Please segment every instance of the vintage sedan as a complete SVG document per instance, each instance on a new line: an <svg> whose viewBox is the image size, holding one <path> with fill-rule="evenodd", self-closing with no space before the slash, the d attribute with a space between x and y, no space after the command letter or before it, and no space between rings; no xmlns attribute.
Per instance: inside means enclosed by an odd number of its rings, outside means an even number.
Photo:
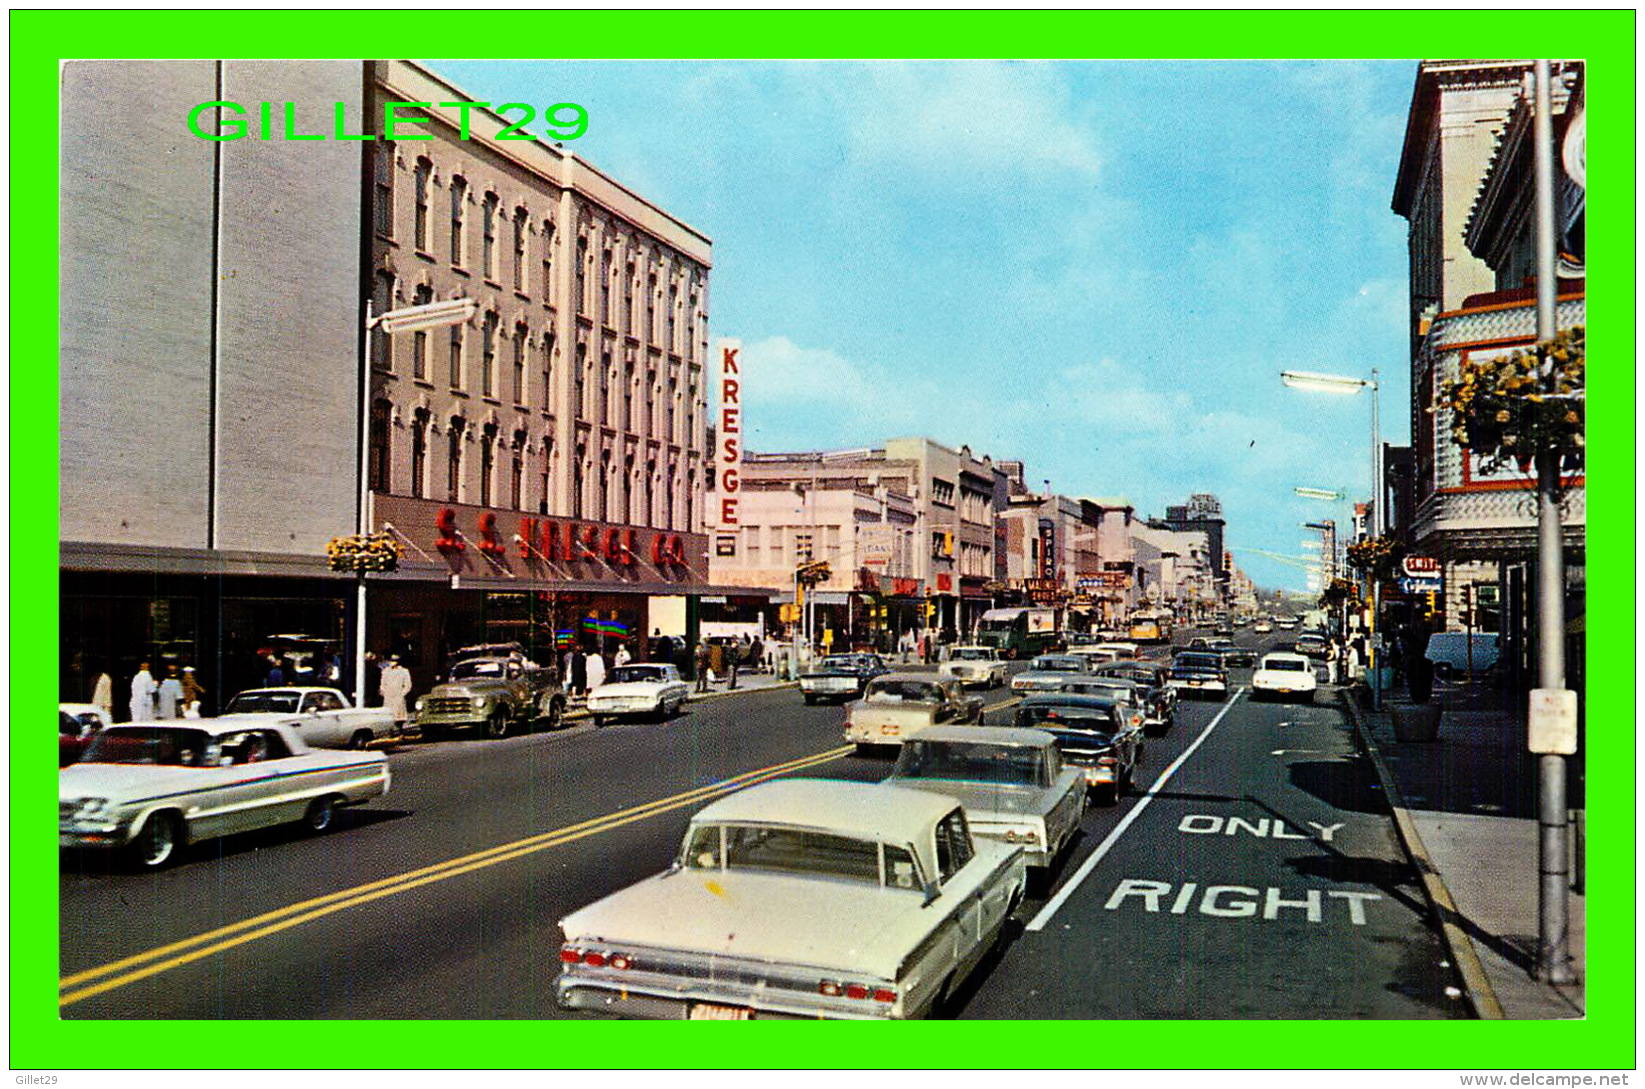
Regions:
<svg viewBox="0 0 1645 1089"><path fill-rule="evenodd" d="M90 704L61 703L59 707L60 717L59 751L60 768L79 760L97 733L112 724L110 717L101 707Z"/></svg>
<svg viewBox="0 0 1645 1089"><path fill-rule="evenodd" d="M1048 869L1077 832L1086 807L1087 791L1084 770L1064 764L1051 733L997 726L986 729L939 726L905 742L887 784L929 791L960 800L974 836L1023 847L1028 868Z"/></svg>
<svg viewBox="0 0 1645 1089"><path fill-rule="evenodd" d="M1024 858L1021 848L972 836L964 809L951 797L891 785L788 778L757 785L714 802L693 816L673 867L564 917L557 995L561 1007L638 1018L695 1019L898 1019L924 1016L955 990L994 944L1026 886Z"/></svg>
<svg viewBox="0 0 1645 1089"><path fill-rule="evenodd" d="M1143 732L1131 723L1132 711L1126 706L1104 697L1060 693L1032 695L1016 708L1016 727L1044 731L1053 735L1064 762L1081 769L1087 787L1107 804L1114 804L1133 781L1136 768L1144 753Z"/></svg>
<svg viewBox="0 0 1645 1089"><path fill-rule="evenodd" d="M809 705L828 700L843 702L860 698L867 686L875 678L892 671L877 654L853 653L826 656L817 661L814 667L800 677L799 684L805 703Z"/></svg>
<svg viewBox="0 0 1645 1089"><path fill-rule="evenodd" d="M966 695L960 681L931 673L889 673L870 682L863 699L848 708L844 739L865 749L874 746L898 745L921 730L947 723L972 723L982 721L982 699Z"/></svg>
<svg viewBox="0 0 1645 1089"><path fill-rule="evenodd" d="M593 689L587 697L587 709L596 728L613 718L644 716L664 720L678 713L689 697L691 687L681 678L674 664L645 663L617 666L608 674L606 682Z"/></svg>
<svg viewBox="0 0 1645 1089"><path fill-rule="evenodd" d="M1122 709L1124 724L1130 728L1144 730L1147 724L1148 698L1146 691L1136 682L1107 675L1092 675L1088 677L1074 677L1065 682L1060 691L1068 694L1093 696L1112 701Z"/></svg>
<svg viewBox="0 0 1645 1089"><path fill-rule="evenodd" d="M1178 692L1167 684L1168 671L1162 664L1139 660L1122 660L1098 667L1096 675L1130 681L1141 689L1145 697L1145 731L1156 735L1166 733L1174 723Z"/></svg>
<svg viewBox="0 0 1645 1089"><path fill-rule="evenodd" d="M1312 661L1302 654L1279 652L1266 654L1260 661L1253 676L1251 692L1254 701L1266 698L1291 699L1303 702L1312 702L1317 686L1317 679Z"/></svg>
<svg viewBox="0 0 1645 1089"><path fill-rule="evenodd" d="M384 708L354 708L346 696L336 689L327 687L282 687L246 690L232 698L221 717L286 722L312 747L364 750L374 742L398 739L402 733L392 714Z"/></svg>
<svg viewBox="0 0 1645 1089"><path fill-rule="evenodd" d="M1038 656L1030 662L1029 669L1014 676L1010 686L1013 692L1058 691L1069 674L1086 675L1098 663L1092 655L1083 653L1051 654ZM1089 651L1095 648L1082 648Z"/></svg>
<svg viewBox="0 0 1645 1089"><path fill-rule="evenodd" d="M986 646L957 646L950 649L948 659L940 664L939 671L942 675L957 679L966 685L993 689L1005 683L1006 663L997 648Z"/></svg>
<svg viewBox="0 0 1645 1089"><path fill-rule="evenodd" d="M387 793L391 782L387 759L381 754L312 749L288 724L228 719L201 719L111 726L97 734L80 762L60 770L60 847L120 850L136 869L156 869L169 863L189 843L283 823L301 823L316 834L331 827L338 807L358 804Z"/></svg>
<svg viewBox="0 0 1645 1089"><path fill-rule="evenodd" d="M1224 697L1228 691L1228 679L1223 656L1213 651L1182 653L1174 660L1167 673L1167 684L1178 691L1179 695Z"/></svg>

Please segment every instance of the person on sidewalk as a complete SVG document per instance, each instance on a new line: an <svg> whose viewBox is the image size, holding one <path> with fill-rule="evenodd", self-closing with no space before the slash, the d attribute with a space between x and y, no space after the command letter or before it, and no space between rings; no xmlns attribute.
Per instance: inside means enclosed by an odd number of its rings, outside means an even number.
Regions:
<svg viewBox="0 0 1645 1089"><path fill-rule="evenodd" d="M91 703L101 709L111 722L113 719L113 692L112 679L107 671L100 671L96 679L92 696Z"/></svg>
<svg viewBox="0 0 1645 1089"><path fill-rule="evenodd" d="M706 640L700 640L695 651L694 661L696 678L695 693L705 693L709 691L708 682L711 656L709 646Z"/></svg>
<svg viewBox="0 0 1645 1089"><path fill-rule="evenodd" d="M738 670L742 653L742 648L739 642L734 641L726 645L724 657L729 678L728 691L737 689Z"/></svg>
<svg viewBox="0 0 1645 1089"><path fill-rule="evenodd" d="M157 686L150 671L150 662L144 661L140 663L138 674L133 677L130 690L129 709L132 722L143 722L153 720L155 711L155 697Z"/></svg>
<svg viewBox="0 0 1645 1089"><path fill-rule="evenodd" d="M606 676L606 663L602 653L597 649L587 656L585 668L586 672L586 687L589 692L604 684Z"/></svg>
<svg viewBox="0 0 1645 1089"><path fill-rule="evenodd" d="M205 689L198 681L194 667L184 667L182 676L183 698L183 716L187 718L198 718L202 716L202 704Z"/></svg>
<svg viewBox="0 0 1645 1089"><path fill-rule="evenodd" d="M763 670L763 664L764 648L762 642L759 638L754 638L750 644L749 666L751 670L758 672Z"/></svg>
<svg viewBox="0 0 1645 1089"><path fill-rule="evenodd" d="M619 645L614 657L613 663L615 667L621 667L628 664L633 660L626 641Z"/></svg>
<svg viewBox="0 0 1645 1089"><path fill-rule="evenodd" d="M397 726L403 727L410 717L406 702L412 687L412 679L408 670L401 664L397 655L390 655L381 673L380 683L384 706L393 717Z"/></svg>
<svg viewBox="0 0 1645 1089"><path fill-rule="evenodd" d="M156 718L162 720L172 720L180 718L183 699L183 687L175 664L168 666L166 679L160 684L156 695L157 707Z"/></svg>

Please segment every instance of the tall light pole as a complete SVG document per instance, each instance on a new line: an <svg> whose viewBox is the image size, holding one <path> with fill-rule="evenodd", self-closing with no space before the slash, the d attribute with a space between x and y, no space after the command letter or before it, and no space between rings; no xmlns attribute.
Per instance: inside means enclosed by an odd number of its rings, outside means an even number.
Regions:
<svg viewBox="0 0 1645 1089"><path fill-rule="evenodd" d="M358 479L357 534L362 537L371 533L369 464L370 452L370 381L372 368L371 333L375 327L385 336L462 324L469 320L478 308L477 300L465 297L394 310L374 316L372 300L367 299L365 324L366 338L364 356L361 361L359 394L360 434L358 453ZM364 569L356 573L357 584L354 652L355 664L354 695L356 707L364 707L366 696L366 649L367 585Z"/></svg>
<svg viewBox="0 0 1645 1089"><path fill-rule="evenodd" d="M1300 371L1282 371L1281 378L1288 387L1306 391L1352 396L1368 388L1371 392L1372 478L1371 501L1372 537L1381 537L1386 529L1385 492L1381 462L1382 455L1380 433L1379 390L1379 370L1373 367L1370 379ZM1368 573L1371 591L1371 607L1368 636L1368 670L1373 711L1381 709L1381 696L1377 647L1381 581L1372 573Z"/></svg>

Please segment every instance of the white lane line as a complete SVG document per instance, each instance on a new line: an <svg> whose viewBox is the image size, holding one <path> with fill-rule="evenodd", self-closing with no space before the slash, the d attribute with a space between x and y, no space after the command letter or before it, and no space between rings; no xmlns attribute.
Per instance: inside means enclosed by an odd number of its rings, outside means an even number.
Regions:
<svg viewBox="0 0 1645 1089"><path fill-rule="evenodd" d="M1048 902L1025 928L1030 931L1040 931L1108 852L1119 838L1147 807L1172 776L1203 743L1246 690L1242 685L1189 747L1164 771L1134 808L1130 810L1052 900Z"/></svg>

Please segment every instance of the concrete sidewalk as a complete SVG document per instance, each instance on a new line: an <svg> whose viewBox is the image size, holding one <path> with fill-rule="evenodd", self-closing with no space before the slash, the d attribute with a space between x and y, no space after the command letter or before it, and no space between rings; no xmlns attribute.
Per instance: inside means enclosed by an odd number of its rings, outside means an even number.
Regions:
<svg viewBox="0 0 1645 1089"><path fill-rule="evenodd" d="M1585 941L1585 897L1570 894L1570 950L1579 983L1564 988L1541 983L1533 978L1538 934L1538 826L1536 818L1537 758L1525 751L1524 707L1513 708L1500 693L1484 685L1436 685L1434 698L1445 703L1437 742L1400 742L1394 737L1392 711L1410 705L1397 698L1386 700L1382 713L1367 712L1344 690L1343 702L1378 775L1407 848L1419 870L1474 1007L1482 1018L1535 1019L1576 1018L1584 1015Z"/></svg>

